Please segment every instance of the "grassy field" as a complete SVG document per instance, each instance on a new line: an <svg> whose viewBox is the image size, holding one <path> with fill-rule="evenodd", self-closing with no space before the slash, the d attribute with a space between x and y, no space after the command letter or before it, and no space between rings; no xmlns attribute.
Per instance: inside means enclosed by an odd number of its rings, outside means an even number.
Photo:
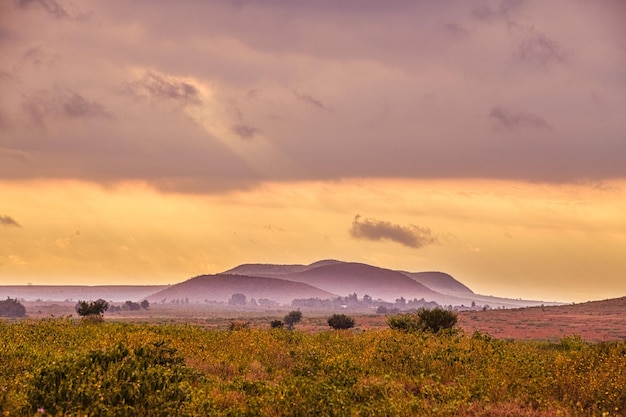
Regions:
<svg viewBox="0 0 626 417"><path fill-rule="evenodd" d="M459 330L444 334L404 333L380 327L371 330L339 331L304 331L315 322L324 322L322 317L310 318L294 331L262 329L260 315L257 328L229 331L213 324L145 323L108 319L102 324L89 324L73 318L47 318L0 322L0 409L5 416L51 415L132 416L481 416L626 416L626 343L622 341L590 343L578 337L566 337L554 342L497 339L483 333L470 333Z"/></svg>

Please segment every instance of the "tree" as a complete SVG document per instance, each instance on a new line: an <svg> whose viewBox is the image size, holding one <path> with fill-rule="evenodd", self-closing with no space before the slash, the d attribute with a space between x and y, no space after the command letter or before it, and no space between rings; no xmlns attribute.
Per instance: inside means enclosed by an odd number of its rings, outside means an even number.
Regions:
<svg viewBox="0 0 626 417"><path fill-rule="evenodd" d="M149 301L144 299L144 300L140 302L140 305L142 309L148 309L150 304Z"/></svg>
<svg viewBox="0 0 626 417"><path fill-rule="evenodd" d="M355 323L354 319L344 314L335 314L327 320L329 326L336 330L341 329L349 329L354 327Z"/></svg>
<svg viewBox="0 0 626 417"><path fill-rule="evenodd" d="M132 311L136 311L141 309L141 305L138 303L128 300L127 300L124 305L125 308Z"/></svg>
<svg viewBox="0 0 626 417"><path fill-rule="evenodd" d="M296 323L300 322L302 319L302 312L299 310L295 310L290 312L284 317L284 324L288 326L286 327L290 330L293 329Z"/></svg>
<svg viewBox="0 0 626 417"><path fill-rule="evenodd" d="M12 299L7 296L7 300L0 301L0 317L26 317L26 310L24 306L16 299Z"/></svg>
<svg viewBox="0 0 626 417"><path fill-rule="evenodd" d="M245 306L246 304L246 298L245 294L237 293L232 295L228 302L229 305L239 306L240 305Z"/></svg>
<svg viewBox="0 0 626 417"><path fill-rule="evenodd" d="M394 316L387 317L389 327L396 330L400 330L408 332L417 331L428 331L436 333L443 329L449 329L455 326L457 322L457 314L452 311L438 307L431 309L420 308L416 313L399 314Z"/></svg>
<svg viewBox="0 0 626 417"><path fill-rule="evenodd" d="M109 308L109 303L102 299L99 299L95 301L81 301L79 300L75 307L76 311L79 315L83 317L92 316L102 316L105 311Z"/></svg>

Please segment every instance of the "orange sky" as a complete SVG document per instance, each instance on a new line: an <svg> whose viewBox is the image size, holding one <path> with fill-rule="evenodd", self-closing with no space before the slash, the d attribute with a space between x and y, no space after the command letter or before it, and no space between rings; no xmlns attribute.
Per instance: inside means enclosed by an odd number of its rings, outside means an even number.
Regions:
<svg viewBox="0 0 626 417"><path fill-rule="evenodd" d="M53 283L175 283L199 274L223 271L244 262L309 263L326 257L412 271L437 270L448 272L480 294L573 302L626 295L626 209L626 3L622 0L455 0L443 2L394 0L193 2L33 0L0 2L0 284Z"/></svg>
<svg viewBox="0 0 626 417"><path fill-rule="evenodd" d="M199 274L220 272L245 262L280 263L307 263L326 258L363 262L390 268L413 271L436 270L448 272L478 293L545 300L578 301L616 296L626 293L624 250L626 246L626 181L595 185L553 185L484 180L424 181L356 179L332 182L267 183L252 190L210 195L164 194L140 183L128 183L107 188L74 181L0 182L0 187L10 203L4 206L18 224L2 226L0 269L4 284L154 284L175 283ZM354 236L351 232L357 214L361 216L357 221L391 225L418 237L418 243L412 245L393 233L377 241L374 235Z"/></svg>

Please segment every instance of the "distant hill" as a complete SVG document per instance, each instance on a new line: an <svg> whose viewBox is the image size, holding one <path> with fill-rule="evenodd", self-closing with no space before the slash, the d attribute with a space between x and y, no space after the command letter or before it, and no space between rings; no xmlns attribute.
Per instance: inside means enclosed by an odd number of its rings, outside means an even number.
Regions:
<svg viewBox="0 0 626 417"><path fill-rule="evenodd" d="M344 281L344 275L352 275L352 281L357 281L358 287L339 287L340 294L345 295L356 292L363 293L359 274L364 272L363 279L368 279L375 287L384 286L391 286L378 281L389 277L389 272L399 272L409 277L428 289L444 295L457 295L468 296L474 294L472 290L448 274L440 272L417 272L395 271L363 264L352 263L335 260L321 260L308 265L243 264L223 273L282 278L303 282L301 278L291 276L295 274L316 270L317 272L308 274L313 275L323 274L328 275L331 270L317 269L321 267L338 268L332 274L341 276ZM410 291L416 291L415 287L395 274L391 274L394 280L399 280L403 283L401 288L410 288ZM306 283L326 289L326 284L320 284L316 278L308 278L312 281ZM364 271L369 268L374 268L374 270ZM333 288L338 286L331 282ZM433 294L425 293L425 295L433 296ZM323 283L326 278L320 278ZM340 265L352 265L347 267ZM379 278L374 278L375 274ZM346 288L348 292L344 294ZM419 289L423 292L424 288Z"/></svg>
<svg viewBox="0 0 626 417"><path fill-rule="evenodd" d="M402 297L406 299L423 298L430 300L438 298L440 295L402 273L360 263L336 262L332 263L326 263L298 272L285 275L283 279L308 284L327 291L344 296L354 293L361 297L366 294L375 299L383 299L389 301Z"/></svg>
<svg viewBox="0 0 626 417"><path fill-rule="evenodd" d="M207 275L199 276L169 287L148 297L149 302L168 302L174 300L183 300L187 299L191 302L199 302L212 301L225 302L229 300L233 294L240 293L244 294L249 301L251 298L272 300L289 305L294 298L303 298L316 297L324 299L336 297L336 295L304 283L288 281L275 278L225 274L217 275Z"/></svg>
<svg viewBox="0 0 626 417"><path fill-rule="evenodd" d="M141 286L135 285L113 286L115 285L101 286L57 285L25 285L23 286L0 286L0 298L5 299L8 297L32 301L40 300L43 301L70 301L103 299L108 301L121 302L129 300L132 301L138 301L143 299L156 292L163 290L168 287L163 285L159 286Z"/></svg>
<svg viewBox="0 0 626 417"><path fill-rule="evenodd" d="M411 272L399 271L425 286L440 293L448 295L455 295L470 296L474 294L472 290L448 274L440 272Z"/></svg>

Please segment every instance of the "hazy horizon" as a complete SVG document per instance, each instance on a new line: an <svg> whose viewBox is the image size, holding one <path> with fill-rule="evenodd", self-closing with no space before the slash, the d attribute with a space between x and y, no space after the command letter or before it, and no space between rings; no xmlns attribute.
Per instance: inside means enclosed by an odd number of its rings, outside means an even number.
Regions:
<svg viewBox="0 0 626 417"><path fill-rule="evenodd" d="M538 300L576 302L626 296L626 75L626 2L615 0L505 0L296 2L292 1L122 2L32 0L0 2L0 285L175 284L197 275L218 273L244 263L306 264L327 258L364 263L394 270L446 272L479 294Z"/></svg>

